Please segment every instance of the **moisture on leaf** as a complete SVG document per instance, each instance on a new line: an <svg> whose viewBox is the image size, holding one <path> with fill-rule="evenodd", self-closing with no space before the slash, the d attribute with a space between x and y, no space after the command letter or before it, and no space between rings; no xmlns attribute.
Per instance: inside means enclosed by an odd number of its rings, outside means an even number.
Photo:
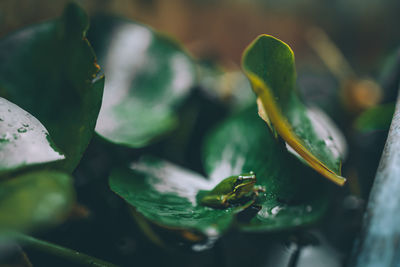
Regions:
<svg viewBox="0 0 400 267"><path fill-rule="evenodd" d="M46 129L37 119L27 112L16 105L0 97L0 173L11 171L32 165L56 161L64 159L63 154L59 152L52 142Z"/></svg>
<svg viewBox="0 0 400 267"><path fill-rule="evenodd" d="M286 151L284 144L271 133L263 122L257 116L257 109L253 107L227 120L211 133L207 139L204 147L203 160L206 172L211 180L247 172L254 171L257 179L257 185L265 187L265 193L260 193L255 204L260 207L260 211L249 221L241 224L242 229L253 231L274 231L307 225L320 219L325 212L329 198L326 192L325 184L317 179L316 174L302 164L291 154Z"/></svg>
<svg viewBox="0 0 400 267"><path fill-rule="evenodd" d="M254 91L257 95L264 110L270 124L285 141L292 150L301 157L313 168L324 176L337 184L343 185L347 179L341 176L341 161L343 157L343 149L336 137L339 133L333 124L329 122L322 112L315 113L312 109L306 107L300 100L296 90L296 75L293 52L288 45L277 39L271 36L265 35L261 35L248 46L243 55L242 66L244 71L251 83Z"/></svg>
<svg viewBox="0 0 400 267"><path fill-rule="evenodd" d="M228 208L223 210L210 208L199 204L198 195L199 191L204 190L211 190L219 181L208 181L205 177L166 161L151 157L145 157L141 161L133 163L129 169L118 169L112 172L109 182L111 190L120 196L130 204L140 213L153 222L167 227L179 229L185 229L197 231L211 238L215 238L228 229L233 220L233 215L241 211L247 206L246 204Z"/></svg>
<svg viewBox="0 0 400 267"><path fill-rule="evenodd" d="M60 18L27 27L8 35L0 40L0 96L14 103L34 116L46 127L55 143L66 156L66 160L59 163L61 168L70 171L76 167L92 136L101 103L103 87L103 78L98 76L99 70L95 56L85 36L88 25L88 18L82 9L75 4L69 4Z"/></svg>
<svg viewBox="0 0 400 267"><path fill-rule="evenodd" d="M200 231L206 235L214 237L226 231L236 219L236 215L254 202L251 200L242 204L213 208L201 204L201 200L205 193L211 190L224 179L231 176L254 171L257 177L257 185L262 185L266 192L260 192L254 203L261 210L248 221L239 223L241 228L251 231L266 231L285 230L313 223L323 215L326 208L328 197L321 182L315 179L315 174L287 152L283 144L278 142L268 130L263 122L258 119L256 108L252 107L232 117L211 133L206 143L204 151L204 160L205 168L208 178L165 161L148 157L132 164L129 169L118 169L112 172L109 182L112 190L124 199L148 219L160 225L184 229Z"/></svg>

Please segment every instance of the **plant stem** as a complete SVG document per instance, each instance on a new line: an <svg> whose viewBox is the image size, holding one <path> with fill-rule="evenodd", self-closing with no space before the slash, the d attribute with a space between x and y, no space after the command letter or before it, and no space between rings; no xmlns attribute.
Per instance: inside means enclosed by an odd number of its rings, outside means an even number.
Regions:
<svg viewBox="0 0 400 267"><path fill-rule="evenodd" d="M287 267L296 267L298 262L299 256L300 256L301 246L300 246L297 244L295 244L295 246L294 250L291 255L289 259L289 261Z"/></svg>
<svg viewBox="0 0 400 267"><path fill-rule="evenodd" d="M61 258L63 258L75 263L85 266L110 267L117 267L117 265L98 259L77 251L54 244L46 241L35 238L34 237L19 233L15 233L17 234L13 234L17 241L21 243L21 245L25 245L30 246L35 249L47 253L52 254Z"/></svg>

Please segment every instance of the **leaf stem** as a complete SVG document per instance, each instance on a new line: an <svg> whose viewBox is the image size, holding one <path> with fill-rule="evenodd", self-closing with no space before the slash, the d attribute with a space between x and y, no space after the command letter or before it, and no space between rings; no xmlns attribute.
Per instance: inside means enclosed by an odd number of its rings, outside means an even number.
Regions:
<svg viewBox="0 0 400 267"><path fill-rule="evenodd" d="M36 250L51 254L68 260L72 262L77 263L84 266L109 267L119 267L113 264L96 258L77 251L54 244L46 241L35 238L34 237L19 233L16 233L12 236L15 237L17 241L21 243L21 245L25 245L30 246Z"/></svg>
<svg viewBox="0 0 400 267"><path fill-rule="evenodd" d="M297 244L295 244L295 246L294 250L290 256L289 261L287 267L296 267L298 262L299 256L300 256L301 246Z"/></svg>

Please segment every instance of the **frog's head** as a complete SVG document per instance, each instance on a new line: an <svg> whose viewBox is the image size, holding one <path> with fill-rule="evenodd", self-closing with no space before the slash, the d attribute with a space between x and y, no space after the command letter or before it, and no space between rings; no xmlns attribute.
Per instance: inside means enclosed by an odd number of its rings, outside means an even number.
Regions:
<svg viewBox="0 0 400 267"><path fill-rule="evenodd" d="M252 191L255 183L256 183L256 176L254 172L252 171L248 173L244 173L238 176L237 177L236 182L235 180L234 190L233 190L237 197L241 197L241 196L246 194Z"/></svg>

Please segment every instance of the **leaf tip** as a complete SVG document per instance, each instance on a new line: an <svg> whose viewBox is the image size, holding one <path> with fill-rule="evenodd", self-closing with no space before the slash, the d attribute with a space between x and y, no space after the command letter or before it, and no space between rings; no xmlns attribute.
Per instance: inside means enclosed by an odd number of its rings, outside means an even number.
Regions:
<svg viewBox="0 0 400 267"><path fill-rule="evenodd" d="M246 72L248 71L246 61L248 55L251 50L258 44L262 42L266 42L272 44L278 45L287 50L294 61L294 53L290 46L286 43L274 36L266 34L260 34L245 48L242 54L241 63L242 67L245 71ZM265 46L265 44L262 45Z"/></svg>
<svg viewBox="0 0 400 267"><path fill-rule="evenodd" d="M89 19L87 14L83 8L80 5L73 1L70 1L66 6L63 13L62 17L64 24L64 25L66 32L73 34L78 35L82 37L85 36L87 29L88 31L89 25Z"/></svg>

